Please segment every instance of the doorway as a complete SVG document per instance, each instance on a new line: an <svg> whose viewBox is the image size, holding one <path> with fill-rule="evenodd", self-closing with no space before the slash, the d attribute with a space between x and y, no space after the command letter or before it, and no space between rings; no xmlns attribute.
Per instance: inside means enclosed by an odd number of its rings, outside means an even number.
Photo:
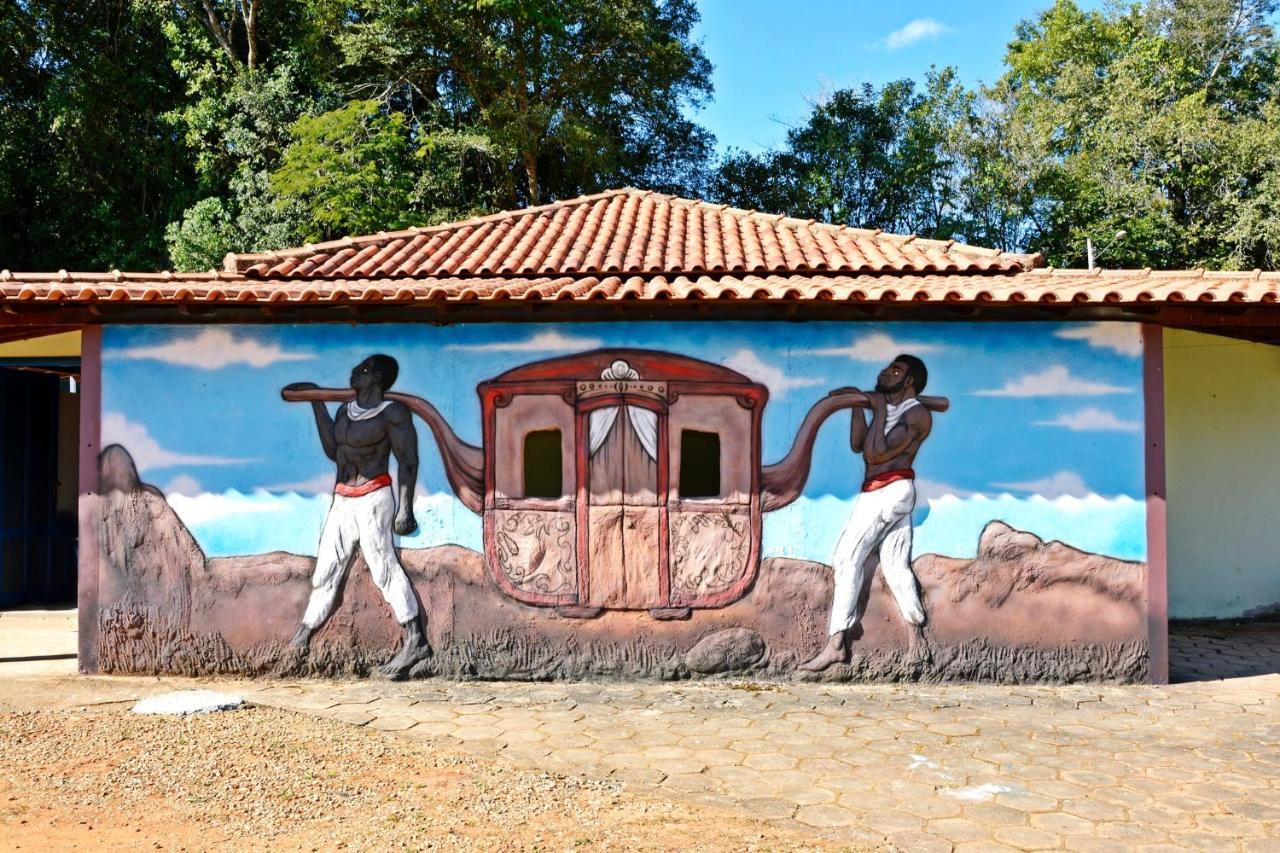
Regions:
<svg viewBox="0 0 1280 853"><path fill-rule="evenodd" d="M4 402L4 412L0 420L0 607L64 605L75 601L77 585L78 435L79 429L78 360L34 359L0 359L0 397Z"/></svg>
<svg viewBox="0 0 1280 853"><path fill-rule="evenodd" d="M660 439L665 414L635 400L622 398L585 413L589 443L587 462L587 530L589 581L585 605L610 609L647 609L665 606L660 583L661 549L660 485L667 455Z"/></svg>

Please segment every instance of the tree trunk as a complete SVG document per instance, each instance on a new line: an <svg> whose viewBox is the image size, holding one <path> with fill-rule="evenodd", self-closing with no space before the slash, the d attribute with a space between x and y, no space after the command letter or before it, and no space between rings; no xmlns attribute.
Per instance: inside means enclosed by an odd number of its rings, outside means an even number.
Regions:
<svg viewBox="0 0 1280 853"><path fill-rule="evenodd" d="M540 202L540 191L539 187L536 152L526 151L522 153L525 172L530 206L537 206Z"/></svg>

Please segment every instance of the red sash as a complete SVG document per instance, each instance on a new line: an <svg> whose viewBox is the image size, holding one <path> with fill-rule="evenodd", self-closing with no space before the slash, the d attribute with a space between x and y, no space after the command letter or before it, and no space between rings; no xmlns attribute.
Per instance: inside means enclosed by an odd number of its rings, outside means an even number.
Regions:
<svg viewBox="0 0 1280 853"><path fill-rule="evenodd" d="M915 475L912 468L890 470L877 474L863 484L861 492L873 492L899 480L913 480Z"/></svg>
<svg viewBox="0 0 1280 853"><path fill-rule="evenodd" d="M338 482L335 486L335 493L345 497L360 497L392 485L392 479L389 474L383 474L359 485L350 485Z"/></svg>

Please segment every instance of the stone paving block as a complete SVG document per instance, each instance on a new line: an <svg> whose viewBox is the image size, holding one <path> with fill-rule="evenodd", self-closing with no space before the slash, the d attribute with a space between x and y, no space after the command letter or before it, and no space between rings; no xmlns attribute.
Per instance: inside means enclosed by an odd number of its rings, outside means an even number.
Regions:
<svg viewBox="0 0 1280 853"><path fill-rule="evenodd" d="M738 805L748 813L767 820L784 820L792 818L796 813L799 807L796 803L786 800L770 797L755 797L738 801Z"/></svg>
<svg viewBox="0 0 1280 853"><path fill-rule="evenodd" d="M1028 824L1027 814L996 803L987 803L966 803L963 807L963 816L968 819L994 828L1010 826L1019 826Z"/></svg>
<svg viewBox="0 0 1280 853"><path fill-rule="evenodd" d="M923 829L925 823L923 819L900 812L882 812L862 815L861 824L866 827L883 833L887 836L898 832L919 831Z"/></svg>
<svg viewBox="0 0 1280 853"><path fill-rule="evenodd" d="M389 715L387 716L379 716L370 721L367 725L368 728L382 731L395 732L405 731L412 728L417 725L417 721L409 717L400 715Z"/></svg>
<svg viewBox="0 0 1280 853"><path fill-rule="evenodd" d="M1061 838L1053 833L1030 827L1003 827L995 830L994 835L996 840L1023 850L1045 850L1057 848L1061 845Z"/></svg>
<svg viewBox="0 0 1280 853"><path fill-rule="evenodd" d="M954 843L969 841L978 841L990 839L992 835L992 829L964 818L944 818L928 821L927 828L930 833L943 837Z"/></svg>
<svg viewBox="0 0 1280 853"><path fill-rule="evenodd" d="M954 848L953 843L948 839L926 832L913 832L909 831L892 834L890 839L898 848L916 853L950 853Z"/></svg>
<svg viewBox="0 0 1280 853"><path fill-rule="evenodd" d="M1033 814L1030 818L1030 825L1035 828L1059 835L1081 835L1093 832L1094 822L1084 818L1060 812L1051 812L1049 813Z"/></svg>
<svg viewBox="0 0 1280 853"><path fill-rule="evenodd" d="M795 820L808 825L822 828L851 826L858 823L858 815L852 811L839 805L830 804L802 805L796 811L794 816Z"/></svg>
<svg viewBox="0 0 1280 853"><path fill-rule="evenodd" d="M658 769L643 767L625 767L615 769L609 777L630 785L658 785L666 778L667 774Z"/></svg>
<svg viewBox="0 0 1280 853"><path fill-rule="evenodd" d="M787 770L796 767L798 762L794 757L775 752L751 752L745 756L742 763L746 767L761 770Z"/></svg>
<svg viewBox="0 0 1280 853"><path fill-rule="evenodd" d="M364 726L374 719L374 715L369 710L340 706L322 711L320 715L348 724L358 726Z"/></svg>

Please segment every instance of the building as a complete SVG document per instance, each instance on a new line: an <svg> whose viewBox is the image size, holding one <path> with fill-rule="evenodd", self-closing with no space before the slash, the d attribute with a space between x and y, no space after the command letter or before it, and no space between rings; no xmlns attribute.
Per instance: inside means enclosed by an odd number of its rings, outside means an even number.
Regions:
<svg viewBox="0 0 1280 853"><path fill-rule="evenodd" d="M395 613L418 609L436 656L412 673L530 677L685 676L729 671L785 676L820 649L843 606L851 617L850 659L809 678L1165 679L1168 619L1250 617L1280 606L1280 537L1270 519L1280 467L1268 429L1280 380L1280 274L1055 270L1023 255L766 215L634 190L622 190L456 223L228 259L212 273L0 273L0 377L5 389L0 603L45 599L70 592L73 494L79 491L78 570L82 670L366 672L399 641ZM321 533L336 475L307 399L332 416L352 396L353 367L375 353L394 357L399 373L387 395L411 412L391 433L390 475L411 460L417 533L399 537L399 559L417 605L384 603L362 559L342 574L354 546ZM929 422L908 473L867 481L873 493L911 495L867 530L885 563L851 599L830 566L864 478L848 411L868 411L864 390L903 352L927 364ZM333 609L306 654L285 647L321 584L315 556L336 566ZM345 411L340 439L372 448L382 434ZM397 479L388 493L402 511L407 493ZM926 619L911 616L916 588Z"/></svg>

